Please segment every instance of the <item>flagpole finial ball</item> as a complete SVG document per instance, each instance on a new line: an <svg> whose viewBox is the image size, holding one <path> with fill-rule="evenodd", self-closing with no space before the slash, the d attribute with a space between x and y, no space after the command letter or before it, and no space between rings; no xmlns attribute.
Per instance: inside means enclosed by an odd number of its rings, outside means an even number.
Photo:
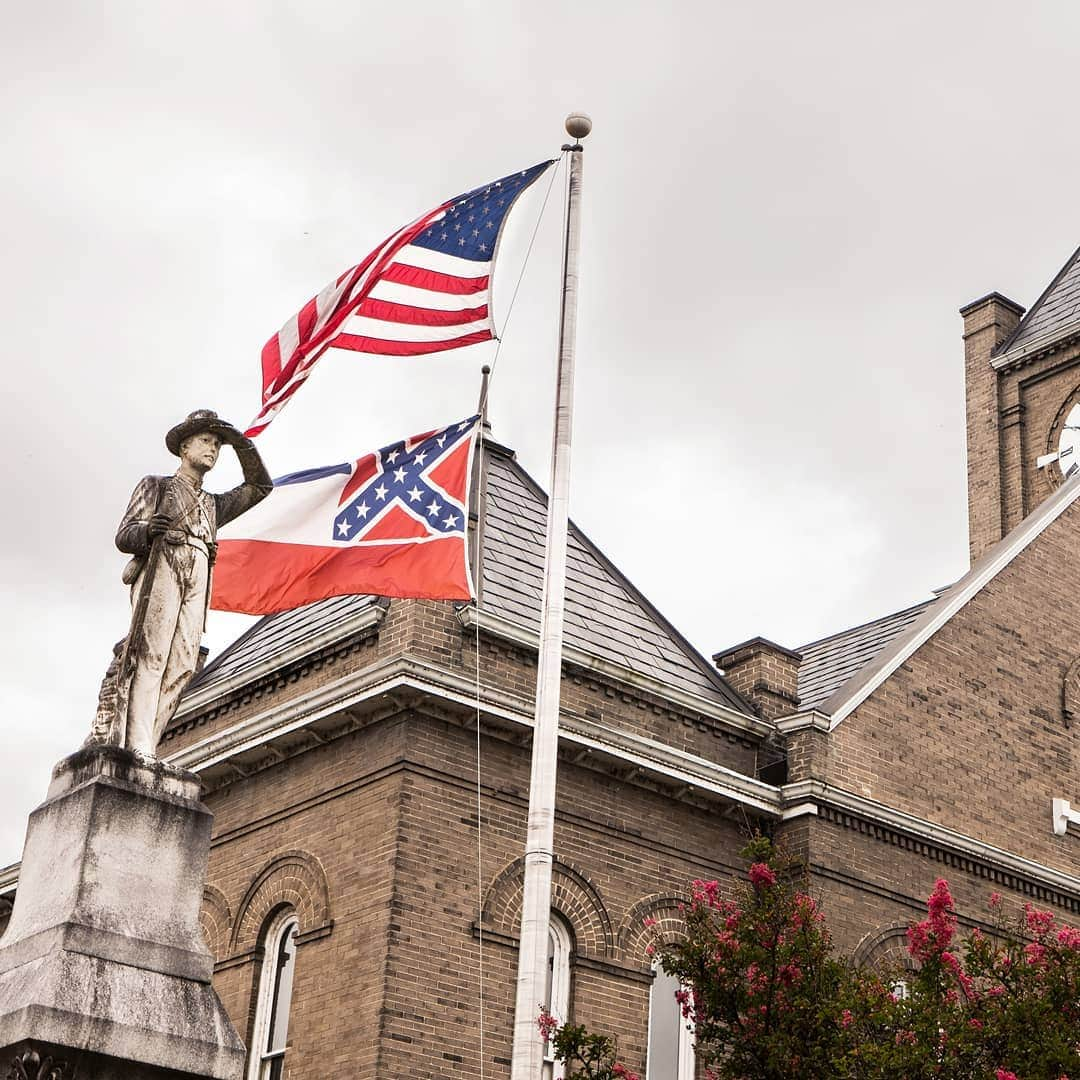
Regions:
<svg viewBox="0 0 1080 1080"><path fill-rule="evenodd" d="M491 367L485 363L481 368L482 375L490 375L491 371Z"/></svg>
<svg viewBox="0 0 1080 1080"><path fill-rule="evenodd" d="M572 113L566 118L565 126L567 133L573 138L577 140L583 139L591 132L592 124L590 117L583 113Z"/></svg>

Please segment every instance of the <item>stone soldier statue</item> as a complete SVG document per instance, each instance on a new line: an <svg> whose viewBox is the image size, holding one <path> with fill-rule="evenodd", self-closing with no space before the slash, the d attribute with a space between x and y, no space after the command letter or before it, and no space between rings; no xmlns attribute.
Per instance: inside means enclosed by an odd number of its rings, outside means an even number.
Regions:
<svg viewBox="0 0 1080 1080"><path fill-rule="evenodd" d="M210 410L197 410L167 433L166 448L181 460L174 476L146 476L137 485L115 538L118 549L133 556L122 577L132 588L133 619L127 637L114 648L114 658L102 686L97 716L88 743L113 743L151 758L195 668L204 625L218 528L251 508L273 490L271 479L252 441ZM243 470L244 483L223 494L208 494L202 487L203 476L215 465L222 443L233 446Z"/></svg>

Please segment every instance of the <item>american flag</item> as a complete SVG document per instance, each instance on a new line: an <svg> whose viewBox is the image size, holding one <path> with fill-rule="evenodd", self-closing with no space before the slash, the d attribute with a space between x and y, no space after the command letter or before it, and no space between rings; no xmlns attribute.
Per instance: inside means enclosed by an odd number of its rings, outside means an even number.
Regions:
<svg viewBox="0 0 1080 1080"><path fill-rule="evenodd" d="M504 220L516 198L555 162L546 161L449 200L400 229L358 264L339 276L309 302L262 348L262 409L244 433L250 437L261 433L307 378L318 359L330 348L380 355L410 356L452 349L492 339L494 335L490 307L491 272Z"/></svg>

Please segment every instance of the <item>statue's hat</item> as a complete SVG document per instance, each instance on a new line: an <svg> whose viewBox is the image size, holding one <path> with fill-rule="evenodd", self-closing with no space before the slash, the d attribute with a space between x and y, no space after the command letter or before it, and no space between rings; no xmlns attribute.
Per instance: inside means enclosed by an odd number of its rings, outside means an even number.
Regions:
<svg viewBox="0 0 1080 1080"><path fill-rule="evenodd" d="M218 435L223 442L233 444L242 437L240 432L232 425L218 416L214 410L200 409L192 412L180 423L170 429L165 438L165 444L170 453L179 457L181 443L190 436L204 432L211 432Z"/></svg>

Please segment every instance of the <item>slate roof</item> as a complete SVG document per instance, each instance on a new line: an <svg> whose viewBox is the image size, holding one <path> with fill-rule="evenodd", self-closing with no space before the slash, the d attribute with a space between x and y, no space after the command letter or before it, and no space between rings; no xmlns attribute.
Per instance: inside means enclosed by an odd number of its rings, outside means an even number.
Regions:
<svg viewBox="0 0 1080 1080"><path fill-rule="evenodd" d="M380 602L377 598L368 596L330 597L291 611L267 616L261 619L208 663L188 686L184 696L197 690L202 691L215 684L225 682L290 651L316 636L339 628L343 637L354 618Z"/></svg>
<svg viewBox="0 0 1080 1080"><path fill-rule="evenodd" d="M752 711L709 662L697 652L571 522L568 549L565 642L596 657L746 714ZM539 630L547 497L507 450L490 444L486 450L487 471L481 594L481 609L530 630ZM271 657L287 654L313 636L333 640L338 629L343 637L358 617L381 601L370 596L333 598L263 618L211 661L187 689L204 695L213 686L264 666Z"/></svg>
<svg viewBox="0 0 1080 1080"><path fill-rule="evenodd" d="M821 639L801 647L797 650L802 656L798 674L798 693L801 709L818 708L850 679L871 662L894 640L900 636L935 600L931 599L894 613Z"/></svg>
<svg viewBox="0 0 1080 1080"><path fill-rule="evenodd" d="M1004 342L995 353L994 361L996 365L1005 364L1036 352L1049 345L1080 332L1080 248L1072 256L1022 320L1011 337Z"/></svg>
<svg viewBox="0 0 1080 1080"><path fill-rule="evenodd" d="M712 699L742 712L751 712L710 663L704 659L571 522L568 548L565 643L674 687ZM495 449L489 455L484 543L482 609L534 630L539 630L547 496L512 457Z"/></svg>

